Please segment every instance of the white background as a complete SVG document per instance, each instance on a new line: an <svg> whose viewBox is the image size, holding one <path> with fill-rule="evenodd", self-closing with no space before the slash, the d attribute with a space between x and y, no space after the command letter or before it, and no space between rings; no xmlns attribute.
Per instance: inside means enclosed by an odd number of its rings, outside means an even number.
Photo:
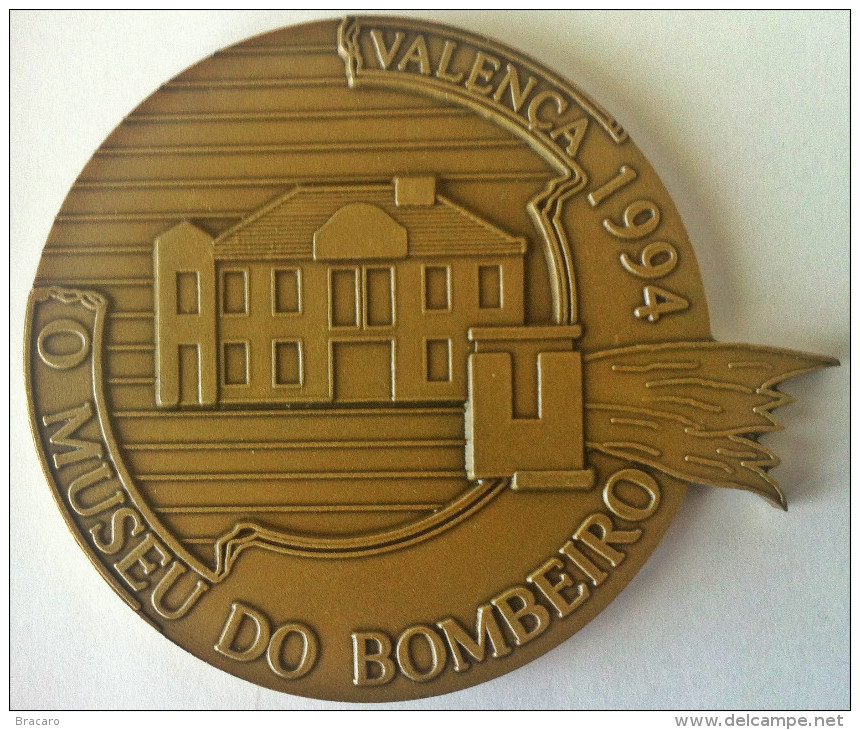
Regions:
<svg viewBox="0 0 860 730"><path fill-rule="evenodd" d="M665 182L684 219L699 259L716 339L786 347L837 356L843 366L791 381L784 387L800 400L776 413L788 430L762 438L784 460L774 473L789 498L787 514L748 493L694 486L665 539L639 575L597 619L542 659L492 682L447 696L397 705L401 708L602 708L838 710L849 705L849 439L849 102L848 13L600 12L429 11L418 14L490 36L524 51L578 83L619 119ZM165 81L217 49L267 30L333 13L259 12L102 13L12 12L11 19L11 312L10 661L12 710L131 708L354 708L264 690L211 668L154 632L115 596L73 541L49 495L29 433L21 362L24 307L44 240L66 193L95 149L124 115Z"/></svg>

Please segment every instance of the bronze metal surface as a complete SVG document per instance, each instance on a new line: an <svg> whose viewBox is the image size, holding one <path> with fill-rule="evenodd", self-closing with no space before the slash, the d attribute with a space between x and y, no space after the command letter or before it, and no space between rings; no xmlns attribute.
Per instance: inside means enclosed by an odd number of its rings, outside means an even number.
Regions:
<svg viewBox="0 0 860 730"><path fill-rule="evenodd" d="M834 359L767 347L713 342L699 269L681 219L661 181L618 122L582 90L518 51L462 30L408 18L353 16L274 31L218 52L168 82L127 116L86 165L55 218L31 293L24 340L31 427L53 495L82 550L126 603L171 640L216 667L276 691L331 700L375 702L420 698L462 689L510 671L544 654L594 618L636 574L664 535L691 482L751 491L784 508L785 496L768 472L778 459L757 437L779 428L770 411L788 401L776 386L787 378L837 363Z"/></svg>

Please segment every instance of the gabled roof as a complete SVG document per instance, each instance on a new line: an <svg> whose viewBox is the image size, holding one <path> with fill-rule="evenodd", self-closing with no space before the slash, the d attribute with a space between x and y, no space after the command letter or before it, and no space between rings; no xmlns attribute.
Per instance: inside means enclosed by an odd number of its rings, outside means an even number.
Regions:
<svg viewBox="0 0 860 730"><path fill-rule="evenodd" d="M525 239L512 236L439 195L435 196L435 204L424 206L396 206L393 185L344 185L340 186L299 186L260 209L217 238L214 243L215 259L312 259L314 233L345 205L363 203L378 206L407 230L409 255L417 257L522 254L526 251Z"/></svg>

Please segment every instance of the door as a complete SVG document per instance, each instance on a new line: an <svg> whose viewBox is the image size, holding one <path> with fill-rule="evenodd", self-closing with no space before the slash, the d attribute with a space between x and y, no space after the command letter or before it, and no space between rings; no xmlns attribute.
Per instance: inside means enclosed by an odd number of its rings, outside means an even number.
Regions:
<svg viewBox="0 0 860 730"><path fill-rule="evenodd" d="M178 345L179 383L179 405L201 405L200 381L201 379L199 345Z"/></svg>
<svg viewBox="0 0 860 730"><path fill-rule="evenodd" d="M334 401L339 402L391 402L393 398L394 364L393 357L393 344L391 340L356 341L332 341L331 354L331 367Z"/></svg>

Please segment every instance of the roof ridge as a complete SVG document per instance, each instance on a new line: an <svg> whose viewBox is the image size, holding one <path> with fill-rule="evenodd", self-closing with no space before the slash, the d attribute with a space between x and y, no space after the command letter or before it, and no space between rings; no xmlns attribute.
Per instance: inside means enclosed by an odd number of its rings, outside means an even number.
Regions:
<svg viewBox="0 0 860 730"><path fill-rule="evenodd" d="M393 183L373 183L355 184L351 183L331 184L326 184L320 185L303 183L297 187L307 191L364 191L371 190L376 191L389 190L393 190Z"/></svg>
<svg viewBox="0 0 860 730"><path fill-rule="evenodd" d="M295 185L292 190L279 195L241 220L218 236L213 242L213 246L217 246L260 218L299 194L305 192L339 192L348 191L352 192L393 190L393 183L388 184L384 183L351 184L347 183L331 185L321 185L302 183Z"/></svg>

